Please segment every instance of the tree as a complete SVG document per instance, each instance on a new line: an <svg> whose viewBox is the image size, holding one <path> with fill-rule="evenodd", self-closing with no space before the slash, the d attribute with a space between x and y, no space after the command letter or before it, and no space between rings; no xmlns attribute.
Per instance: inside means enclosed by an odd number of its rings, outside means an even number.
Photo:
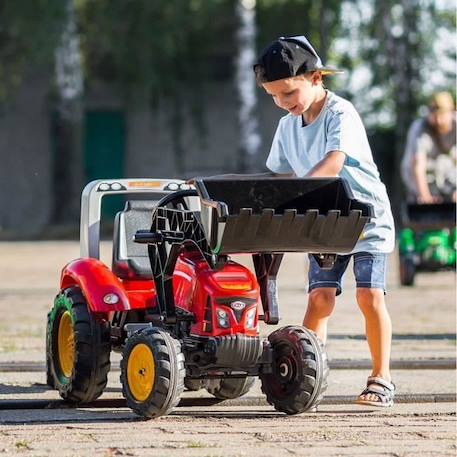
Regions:
<svg viewBox="0 0 457 457"><path fill-rule="evenodd" d="M33 7L29 1L21 0L0 2L0 103L5 103L11 101L15 92L20 86L26 71L32 68L52 68L55 48L60 37L66 14L65 3L60 0L34 0Z"/></svg>
<svg viewBox="0 0 457 457"><path fill-rule="evenodd" d="M370 130L390 129L395 132L395 144L390 145L393 149L391 165L392 171L392 187L390 191L397 215L402 198L402 189L398 170L409 126L418 113L419 108L435 89L455 87L455 50L453 44L455 40L454 25L455 15L452 4L443 2L440 8L434 0L347 0L343 3L342 12L343 30L334 47L342 65L349 69L348 75L342 79L342 86L346 91L346 96L352 99ZM443 31L454 35L447 47L438 39ZM435 78L439 71L441 78Z"/></svg>
<svg viewBox="0 0 457 457"><path fill-rule="evenodd" d="M88 82L98 79L115 86L128 104L147 104L151 107L156 107L164 100L172 107L170 124L175 154L175 168L178 174L183 173L184 151L182 143L182 125L189 117L204 138L205 127L202 122L204 107L202 94L206 81L229 78L233 75L232 58L234 51L234 0L154 0L78 0L78 8L86 75Z"/></svg>

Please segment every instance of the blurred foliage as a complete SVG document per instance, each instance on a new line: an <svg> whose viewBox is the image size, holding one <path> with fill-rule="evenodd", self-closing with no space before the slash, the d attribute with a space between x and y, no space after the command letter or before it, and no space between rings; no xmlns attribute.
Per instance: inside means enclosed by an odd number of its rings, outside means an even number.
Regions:
<svg viewBox="0 0 457 457"><path fill-rule="evenodd" d="M280 36L306 35L318 52L325 64L326 63L329 47L332 41L339 33L341 29L340 21L341 5L341 0L322 0L318 2L311 0L257 0L257 16L259 49L266 47L268 43Z"/></svg>
<svg viewBox="0 0 457 457"><path fill-rule="evenodd" d="M233 38L236 26L234 11L236 0L75 0L79 19L84 67L87 81L101 80L114 85L129 105L157 106L164 97L168 100L171 132L174 144L176 169L180 174L183 161L182 128L185 119L190 119L200 134L198 138L205 140L205 125L203 121L205 84L210 81L232 78L232 58L236 51Z"/></svg>
<svg viewBox="0 0 457 457"><path fill-rule="evenodd" d="M99 79L119 85L127 97L146 96L153 105L161 95L173 95L180 86L187 85L198 87L202 81L225 76L224 57L230 59L234 52L232 36L234 27L234 0L80 0L75 0L79 18L83 53L85 60L85 70L88 81Z"/></svg>
<svg viewBox="0 0 457 457"><path fill-rule="evenodd" d="M370 19L359 23L358 42L353 44L359 51L356 57L348 52L339 56L340 65L351 70L360 65L367 65L371 75L369 82L357 96L364 97L373 94L375 88L377 95L367 108L372 111L385 112L390 114L390 126L396 126L400 134L417 114L418 108L426 102L431 91L439 89L449 90L455 83L455 66L440 76L444 82L441 87L431 80L432 71L443 71L443 57L455 62L456 56L455 47L449 47L448 55L440 55L436 49L439 30L455 31L456 13L454 7L446 9L444 1L438 10L436 0L346 0L346 3L352 4L359 15L363 16L362 9L371 9ZM350 36L350 30L343 25L342 36Z"/></svg>
<svg viewBox="0 0 457 457"><path fill-rule="evenodd" d="M430 91L449 88L446 84L455 85L455 47L451 48L448 56L440 55L436 48L438 31L455 30L455 9L449 5L448 10L443 2L439 9L436 0L346 0L358 11L361 18L368 7L371 11L370 19L359 23L358 56L348 55L343 58L350 68L362 64L369 66L370 78L364 88L354 95L365 104L366 113L383 113L390 121L381 128L379 121L371 138L374 143L373 148L383 149L383 156L378 156L389 164L389 168L394 210L398 213L402 195L399 167L409 127L418 114L418 108L425 103ZM438 87L431 80L432 72L441 70L445 57L454 62L452 73L440 75L445 87ZM342 33L350 35L350 31L343 28Z"/></svg>
<svg viewBox="0 0 457 457"><path fill-rule="evenodd" d="M33 3L28 0L0 0L0 102L5 102L10 99L20 85L25 71L29 71L52 67L54 52L59 39L66 14L65 2L61 0L33 0Z"/></svg>
<svg viewBox="0 0 457 457"><path fill-rule="evenodd" d="M167 96L173 123L177 129L187 115L203 131L202 114L204 107L205 84L212 81L233 81L235 57L237 50L236 31L239 24L235 9L238 0L32 0L0 0L0 102L13 93L23 77L24 71L37 68L44 64L52 67L55 48L66 19L66 1L74 1L80 38L86 88L96 80L113 85L129 104L156 105ZM426 97L424 63L433 61L435 33L439 27L454 31L455 9L438 9L434 0L263 0L257 0L257 48L261 49L278 36L304 34L308 36L325 62L338 64L350 72L363 64L370 69L371 79L367 90L377 88L378 96L373 98L368 110L391 113L392 125L403 131ZM336 53L331 44L338 38L350 41L352 22L343 17L344 5L349 3L359 10L371 9L370 19L357 22L359 42L348 45L359 52ZM342 91L345 96L365 99L363 90L354 94Z"/></svg>

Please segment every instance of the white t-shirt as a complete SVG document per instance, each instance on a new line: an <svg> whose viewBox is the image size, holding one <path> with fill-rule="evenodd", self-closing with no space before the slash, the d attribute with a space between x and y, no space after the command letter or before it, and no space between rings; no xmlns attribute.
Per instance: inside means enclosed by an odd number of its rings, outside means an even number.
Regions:
<svg viewBox="0 0 457 457"><path fill-rule="evenodd" d="M331 151L343 151L347 156L339 176L346 179L356 199L373 205L374 217L366 226L360 238L352 252L367 252L388 253L393 250L395 241L394 223L385 186L380 180L379 173L374 161L363 124L352 103L327 90L327 98L319 115L311 124L303 126L302 117L289 114L280 119L266 164L271 171L278 173L294 173L301 178L308 172Z"/></svg>

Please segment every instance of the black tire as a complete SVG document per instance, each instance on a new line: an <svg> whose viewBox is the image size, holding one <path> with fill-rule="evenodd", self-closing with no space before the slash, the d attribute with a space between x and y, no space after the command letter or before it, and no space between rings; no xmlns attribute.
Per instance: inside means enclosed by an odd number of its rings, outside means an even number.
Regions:
<svg viewBox="0 0 457 457"><path fill-rule="evenodd" d="M406 286L414 286L414 281L416 270L414 259L410 256L400 256L400 281L401 285Z"/></svg>
<svg viewBox="0 0 457 457"><path fill-rule="evenodd" d="M51 354L50 331L50 322L51 312L47 314L46 337L46 384L53 389L57 388L56 387L54 383L54 380L51 369L51 362L52 358Z"/></svg>
<svg viewBox="0 0 457 457"><path fill-rule="evenodd" d="M255 381L255 377L247 377L245 378L236 378L214 379L209 380L208 384L206 388L209 393L213 395L217 398L222 400L229 399L234 399L240 397L248 392L253 385Z"/></svg>
<svg viewBox="0 0 457 457"><path fill-rule="evenodd" d="M185 378L184 381L184 385L187 391L198 391L204 388L205 388L206 384L207 384L207 380L203 379L193 379Z"/></svg>
<svg viewBox="0 0 457 457"><path fill-rule="evenodd" d="M327 387L328 367L327 357L322 343L312 331L300 326L286 326L270 334L269 339L273 351L272 372L261 374L262 390L266 396L267 401L277 410L289 414L297 414L312 409L320 403Z"/></svg>
<svg viewBox="0 0 457 457"><path fill-rule="evenodd" d="M79 288L73 287L65 290L56 297L53 308L49 314L47 333L47 383L58 390L61 397L65 400L72 403L91 402L101 395L107 383L107 376L110 369L110 354L111 350L110 337L110 327L108 322L98 322L89 310L87 303ZM70 369L63 369L59 352L59 329L63 322L63 318L71 322L74 350Z"/></svg>
<svg viewBox="0 0 457 457"><path fill-rule="evenodd" d="M127 405L136 413L147 418L155 418L169 413L179 402L184 389L185 365L180 342L168 333L158 328L150 327L140 330L129 337L125 346L121 363L121 381L123 388L123 394L127 401ZM144 390L140 385L144 381ZM143 351L139 355L137 351Z"/></svg>

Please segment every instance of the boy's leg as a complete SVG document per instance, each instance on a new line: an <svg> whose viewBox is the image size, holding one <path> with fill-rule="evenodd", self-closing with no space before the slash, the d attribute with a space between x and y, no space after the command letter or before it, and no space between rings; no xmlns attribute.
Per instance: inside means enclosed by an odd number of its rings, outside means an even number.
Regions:
<svg viewBox="0 0 457 457"><path fill-rule="evenodd" d="M390 368L389 370L391 346L392 330L390 317L386 307L383 290L375 289L362 288L357 290L357 302L365 317L365 326L367 339L371 354L373 366L372 371L372 376L376 376L390 381Z"/></svg>
<svg viewBox="0 0 457 457"><path fill-rule="evenodd" d="M322 342L325 344L327 336L327 328L328 320L332 313L334 308L337 288L316 288L309 293L308 304L303 322L303 326L315 332Z"/></svg>
<svg viewBox="0 0 457 457"><path fill-rule="evenodd" d="M357 288L357 302L365 318L367 342L369 346L373 364L371 377L380 378L390 383L391 379L389 366L391 349L392 329L390 317L386 307L384 298L385 290L385 279L387 258L387 254L358 253L354 255L354 273L356 278ZM359 400L362 400L382 403L382 399L376 393L369 393L360 395Z"/></svg>
<svg viewBox="0 0 457 457"><path fill-rule="evenodd" d="M328 320L333 311L335 304L335 297L341 293L342 287L342 277L347 267L350 256L338 256L334 266L331 270L322 270L313 256L309 254L309 271L308 275L309 281L309 296L307 310L303 321L303 325L316 333L324 344L326 341Z"/></svg>

